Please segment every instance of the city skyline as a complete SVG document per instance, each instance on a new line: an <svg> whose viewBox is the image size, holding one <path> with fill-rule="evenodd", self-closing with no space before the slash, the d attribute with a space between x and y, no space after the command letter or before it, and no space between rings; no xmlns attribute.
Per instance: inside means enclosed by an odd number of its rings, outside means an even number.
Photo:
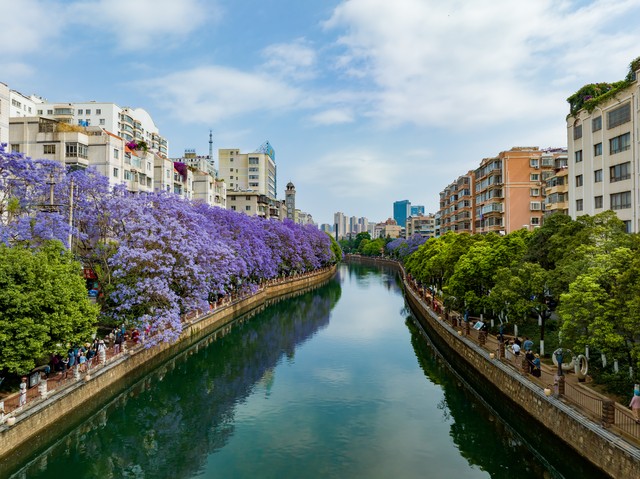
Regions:
<svg viewBox="0 0 640 479"><path fill-rule="evenodd" d="M296 206L312 214L317 223L331 223L335 211L349 211L377 222L392 216L393 202L404 197L434 213L438 208L438 193L453 180L481 162L515 146L566 147L567 98L586 83L621 81L635 56L640 35L632 20L640 15L640 1L544 1L518 5L505 1L477 1L471 5L409 0L391 3L374 0L312 2L182 1L151 0L37 1L12 2L0 0L0 9L10 20L0 34L6 69L0 80L25 95L38 94L53 102L113 102L123 107L144 108L153 118L161 134L169 140L171 157L180 157L187 148L207 155L210 128L214 136L214 147L254 151L267 139L275 148L279 186L291 181L297 186ZM278 198L284 200L284 189L279 187Z"/></svg>

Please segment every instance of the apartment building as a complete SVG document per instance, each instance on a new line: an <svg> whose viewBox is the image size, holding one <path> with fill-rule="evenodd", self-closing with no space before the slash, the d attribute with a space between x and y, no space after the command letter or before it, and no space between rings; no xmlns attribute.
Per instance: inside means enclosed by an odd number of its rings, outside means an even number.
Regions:
<svg viewBox="0 0 640 479"><path fill-rule="evenodd" d="M238 148L218 150L219 177L225 180L227 184L227 191L254 193L267 196L271 200L277 200L277 194L275 152L268 142L255 153L241 153Z"/></svg>
<svg viewBox="0 0 640 479"><path fill-rule="evenodd" d="M157 127L148 112L141 108L121 107L113 103L89 101L91 102L59 103L44 102L37 104L35 114L70 124L87 127L98 126L112 132L127 142L133 141L145 143L150 150L164 156L169 156L169 145L167 139L160 135Z"/></svg>
<svg viewBox="0 0 640 479"><path fill-rule="evenodd" d="M12 117L10 121L9 136L11 150L24 153L28 157L54 160L74 168L86 168L91 166L108 178L111 185L125 183L129 191L135 192L146 191L153 191L154 165L154 154L144 150L136 151L128 148L123 139L98 127L80 127L45 117Z"/></svg>
<svg viewBox="0 0 640 479"><path fill-rule="evenodd" d="M444 234L448 231L474 233L474 196L473 192L474 184L474 171L469 171L468 173L459 177L440 192L439 227L439 234ZM435 216L434 218L434 234L435 232Z"/></svg>
<svg viewBox="0 0 640 479"><path fill-rule="evenodd" d="M571 113L567 118L569 203L568 208L569 215L574 219L582 215L593 215L606 210L613 210L620 219L625 223L627 231L636 233L640 231L638 215L640 192L638 131L640 108L640 88L637 78L640 65L634 65L625 83L612 94L608 91L595 98L579 98L572 104Z"/></svg>
<svg viewBox="0 0 640 479"><path fill-rule="evenodd" d="M427 238L435 237L435 224L436 222L435 215L430 214L428 215L422 215L410 216L407 220L405 230L405 238L408 239L413 235L418 234Z"/></svg>
<svg viewBox="0 0 640 479"><path fill-rule="evenodd" d="M545 180L545 200L544 215L545 217L552 214L558 213L567 215L569 204L569 178L567 150L561 149L562 150L550 151L543 154L542 160L543 164L552 162L554 166L554 174Z"/></svg>
<svg viewBox="0 0 640 479"><path fill-rule="evenodd" d="M5 144L9 144L9 120L10 116L9 112L10 98L9 100L10 91L8 86L0 81L0 144L4 143Z"/></svg>
<svg viewBox="0 0 640 479"><path fill-rule="evenodd" d="M250 216L258 216L266 219L273 218L281 220L286 218L287 209L284 201L275 200L270 198L266 195L256 192L227 191L227 208Z"/></svg>
<svg viewBox="0 0 640 479"><path fill-rule="evenodd" d="M516 147L502 152L496 157L483 159L479 168L474 171L474 233L496 232L504 235L522 228L532 229L542 224L544 201L544 181L554 175L554 165L549 161L543 164L542 158L543 152L537 147Z"/></svg>

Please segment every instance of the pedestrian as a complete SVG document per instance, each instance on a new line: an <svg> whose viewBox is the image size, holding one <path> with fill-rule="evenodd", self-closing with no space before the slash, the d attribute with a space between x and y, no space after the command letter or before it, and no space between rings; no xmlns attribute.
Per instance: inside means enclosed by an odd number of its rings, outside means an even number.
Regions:
<svg viewBox="0 0 640 479"><path fill-rule="evenodd" d="M533 366L532 375L535 377L541 377L541 364L539 354L535 353L533 361Z"/></svg>
<svg viewBox="0 0 640 479"><path fill-rule="evenodd" d="M529 373L532 374L533 372L534 366L533 361L535 357L533 352L530 350L525 350L525 357L527 361L528 369Z"/></svg>
<svg viewBox="0 0 640 479"><path fill-rule="evenodd" d="M635 388L634 393L634 394L629 405L629 407L632 411L633 415L634 418L637 423L640 423L640 390L636 389Z"/></svg>
<svg viewBox="0 0 640 479"><path fill-rule="evenodd" d="M67 378L68 370L69 357L67 356L66 356L61 360L63 377L65 379Z"/></svg>
<svg viewBox="0 0 640 479"><path fill-rule="evenodd" d="M100 363L104 365L106 361L106 346L104 340L99 340L97 354L98 352L98 359Z"/></svg>
<svg viewBox="0 0 640 479"><path fill-rule="evenodd" d="M519 356L521 348L519 342L515 342L514 340L514 343L512 345L512 350L515 356Z"/></svg>
<svg viewBox="0 0 640 479"><path fill-rule="evenodd" d="M27 378L23 376L19 387L19 406L21 407L25 405L26 405L27 399Z"/></svg>
<svg viewBox="0 0 640 479"><path fill-rule="evenodd" d="M87 359L83 352L82 351L79 353L78 360L78 361L80 372L85 373L86 371L86 363Z"/></svg>
<svg viewBox="0 0 640 479"><path fill-rule="evenodd" d="M531 351L533 347L533 341L527 337L526 336L523 345L525 351Z"/></svg>
<svg viewBox="0 0 640 479"><path fill-rule="evenodd" d="M116 355L120 353L121 345L123 341L123 335L120 333L118 333L115 339L114 350L114 354Z"/></svg>

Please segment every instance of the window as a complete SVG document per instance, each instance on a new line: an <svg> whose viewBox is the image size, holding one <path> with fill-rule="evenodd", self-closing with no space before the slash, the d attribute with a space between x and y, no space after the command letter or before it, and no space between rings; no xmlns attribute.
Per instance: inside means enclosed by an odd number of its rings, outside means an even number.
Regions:
<svg viewBox="0 0 640 479"><path fill-rule="evenodd" d="M539 166L539 160L535 158L531 158L530 161L530 167L534 168L538 168Z"/></svg>
<svg viewBox="0 0 640 479"><path fill-rule="evenodd" d="M85 114L87 115L91 115L91 110L89 109L87 109Z"/></svg>
<svg viewBox="0 0 640 479"><path fill-rule="evenodd" d="M598 196L594 197L594 208L598 209L603 207L603 196Z"/></svg>
<svg viewBox="0 0 640 479"><path fill-rule="evenodd" d="M48 111L47 109L47 114L49 115L53 115L53 111L54 110L50 109Z"/></svg>
<svg viewBox="0 0 640 479"><path fill-rule="evenodd" d="M249 186L252 187L257 187L260 185L257 183L249 183Z"/></svg>
<svg viewBox="0 0 640 479"><path fill-rule="evenodd" d="M101 109L96 109L96 114L99 115L101 114Z"/></svg>
<svg viewBox="0 0 640 479"><path fill-rule="evenodd" d="M539 174L537 173L534 173L530 174L530 181L539 181Z"/></svg>
<svg viewBox="0 0 640 479"><path fill-rule="evenodd" d="M574 126L573 133L573 139L576 140L582 138L582 125L576 125L578 126Z"/></svg>
<svg viewBox="0 0 640 479"><path fill-rule="evenodd" d="M236 211L236 206L234 205L232 205L231 208L233 211Z"/></svg>
<svg viewBox="0 0 640 479"><path fill-rule="evenodd" d="M538 188L531 188L530 191L530 196L539 196L540 194L540 189Z"/></svg>
<svg viewBox="0 0 640 479"><path fill-rule="evenodd" d="M88 155L88 149L87 145L84 145L80 143L75 142L65 143L66 150L65 151L66 157L75 157L87 159Z"/></svg>
<svg viewBox="0 0 640 479"><path fill-rule="evenodd" d="M19 144L11 144L11 151L14 152L20 152L20 149Z"/></svg>
<svg viewBox="0 0 640 479"><path fill-rule="evenodd" d="M56 151L56 145L54 144L46 144L43 146L44 150L44 154L47 154L54 155Z"/></svg>
<svg viewBox="0 0 640 479"><path fill-rule="evenodd" d="M530 202L530 210L534 211L538 211L541 210L541 202L537 201L533 202Z"/></svg>
<svg viewBox="0 0 640 479"><path fill-rule="evenodd" d="M251 200L251 196L246 196L245 199L247 200Z"/></svg>
<svg viewBox="0 0 640 479"><path fill-rule="evenodd" d="M583 160L582 149L574 152L575 161L576 163L584 161Z"/></svg>
<svg viewBox="0 0 640 479"><path fill-rule="evenodd" d="M37 114L40 115L44 114L43 113L43 110L37 110Z"/></svg>
<svg viewBox="0 0 640 479"><path fill-rule="evenodd" d="M83 109L78 109L77 112L78 115L83 115Z"/></svg>
<svg viewBox="0 0 640 479"><path fill-rule="evenodd" d="M602 169L599 169L594 171L594 183L598 183L603 181Z"/></svg>
<svg viewBox="0 0 640 479"><path fill-rule="evenodd" d="M132 171L126 170L124 172L124 180L132 180L133 178L133 176L131 172Z"/></svg>
<svg viewBox="0 0 640 479"><path fill-rule="evenodd" d="M235 201L236 199L236 197L235 196L231 196L230 199L231 201Z"/></svg>
<svg viewBox="0 0 640 479"><path fill-rule="evenodd" d="M626 192L618 193L610 195L610 205L611 210L627 209L631 207L631 191Z"/></svg>
<svg viewBox="0 0 640 479"><path fill-rule="evenodd" d="M538 217L531 217L530 220L530 225L539 225L540 223L540 218Z"/></svg>
<svg viewBox="0 0 640 479"><path fill-rule="evenodd" d="M255 157L250 157L249 156L248 161L250 165L255 165L259 164L259 158Z"/></svg>
<svg viewBox="0 0 640 479"><path fill-rule="evenodd" d="M583 186L583 176L582 174L580 175L576 175L575 180L575 185L576 187L580 187Z"/></svg>
<svg viewBox="0 0 640 479"><path fill-rule="evenodd" d="M102 117L99 121L100 126L101 125L105 125L105 119L102 119Z"/></svg>
<svg viewBox="0 0 640 479"><path fill-rule="evenodd" d="M602 154L602 143L598 143L594 145L594 156L601 156Z"/></svg>
<svg viewBox="0 0 640 479"><path fill-rule="evenodd" d="M583 199L577 199L576 202L576 211L583 211Z"/></svg>
<svg viewBox="0 0 640 479"><path fill-rule="evenodd" d="M594 132L598 131L602 129L602 118L603 117L599 116L593 119L592 120L592 132Z"/></svg>
<svg viewBox="0 0 640 479"><path fill-rule="evenodd" d="M116 178L120 177L119 176L119 172L118 168L115 168L114 166L113 171L113 176Z"/></svg>
<svg viewBox="0 0 640 479"><path fill-rule="evenodd" d="M631 220L626 220L625 222L624 220L625 229L626 233L632 233L631 227L632 223Z"/></svg>
<svg viewBox="0 0 640 479"><path fill-rule="evenodd" d="M610 154L615 154L624 151L628 150L630 147L630 134L629 132L622 135L616 137L609 140L610 146Z"/></svg>
<svg viewBox="0 0 640 479"><path fill-rule="evenodd" d="M630 121L631 117L630 112L631 114L630 102L629 102L607 113L607 129L611 129Z"/></svg>
<svg viewBox="0 0 640 479"><path fill-rule="evenodd" d="M251 211L251 207L250 205L246 205L245 208L246 211Z"/></svg>
<svg viewBox="0 0 640 479"><path fill-rule="evenodd" d="M113 153L113 158L115 159L119 159L119 150L114 148Z"/></svg>
<svg viewBox="0 0 640 479"><path fill-rule="evenodd" d="M610 167L610 182L616 182L628 179L631 177L630 172L630 162L620 164Z"/></svg>

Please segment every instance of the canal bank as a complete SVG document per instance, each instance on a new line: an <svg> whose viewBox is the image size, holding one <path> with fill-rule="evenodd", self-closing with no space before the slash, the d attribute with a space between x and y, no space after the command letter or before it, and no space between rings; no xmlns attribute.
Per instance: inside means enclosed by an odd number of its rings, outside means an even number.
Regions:
<svg viewBox="0 0 640 479"><path fill-rule="evenodd" d="M91 372L90 376L76 381L63 389L50 392L46 397L17 414L14 425L0 425L0 459L4 464L18 462L46 443L54 436L60 434L77 422L87 417L117 393L135 382L149 370L169 360L205 337L220 329L224 335L226 327L238 317L260 311L271 304L291 296L298 295L327 283L335 275L336 266L324 270L270 284L255 294L239 300L187 322L178 341L171 344L161 344L150 348L138 347L128 351L100 368ZM0 462L0 471L5 467Z"/></svg>
<svg viewBox="0 0 640 479"><path fill-rule="evenodd" d="M467 338L433 312L417 292L410 288L400 265L394 261L362 257L348 257L347 261L358 263L394 266L402 276L406 300L419 322L440 352L470 384L481 394L489 393L493 397L499 397L509 403L510 410L515 415L528 417L551 433L548 438L539 438L538 441L554 442L560 439L577 453L610 476L617 478L640 477L640 449L599 425L566 404L560 399L546 396L542 389L501 361L490 357L490 353Z"/></svg>

